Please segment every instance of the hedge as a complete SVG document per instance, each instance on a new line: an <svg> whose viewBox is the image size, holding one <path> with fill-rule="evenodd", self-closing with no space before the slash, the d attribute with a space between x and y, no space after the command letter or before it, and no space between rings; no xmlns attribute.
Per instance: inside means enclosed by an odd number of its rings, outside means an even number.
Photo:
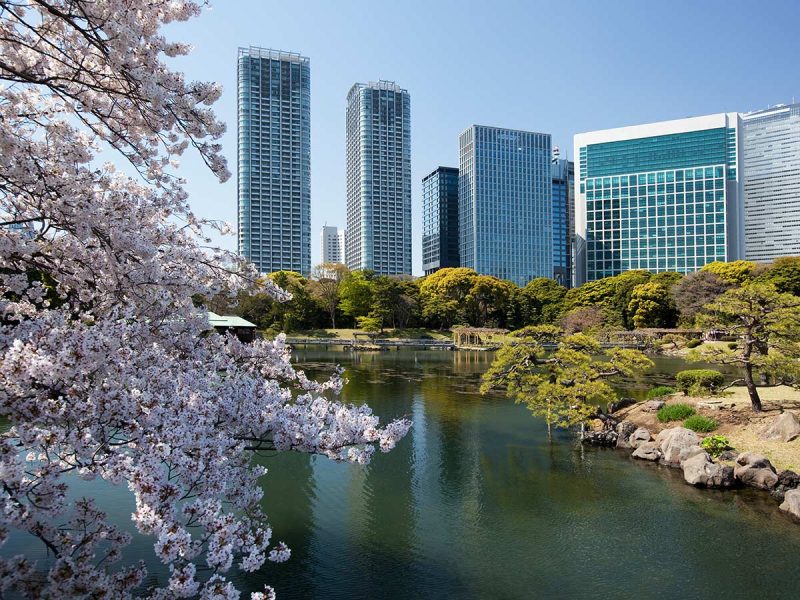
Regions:
<svg viewBox="0 0 800 600"><path fill-rule="evenodd" d="M687 370L679 372L676 377L677 388L686 395L704 395L713 394L724 384L724 376L719 371L708 369L700 369L696 370Z"/></svg>

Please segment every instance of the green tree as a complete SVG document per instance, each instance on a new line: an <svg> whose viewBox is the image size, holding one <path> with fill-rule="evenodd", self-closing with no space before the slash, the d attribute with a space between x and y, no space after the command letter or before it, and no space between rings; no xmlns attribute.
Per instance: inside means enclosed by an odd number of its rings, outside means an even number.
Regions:
<svg viewBox="0 0 800 600"><path fill-rule="evenodd" d="M790 293L800 297L800 257L787 257L777 258L757 279L759 282L772 284L778 292L785 293Z"/></svg>
<svg viewBox="0 0 800 600"><path fill-rule="evenodd" d="M310 294L307 279L298 273L291 271L279 271L267 275L275 284L292 294L292 298L284 302L273 302L271 306L271 327L276 327L285 332L314 328L320 324L319 315L324 309ZM243 318L249 318L244 313Z"/></svg>
<svg viewBox="0 0 800 600"><path fill-rule="evenodd" d="M610 382L619 377L631 377L654 365L643 353L635 350L619 349L603 350L596 339L584 334L564 335L561 330L553 326L533 326L514 332L512 341L499 350L493 363L483 377L481 389L483 394L494 388L504 389L516 402L525 404L534 415L544 419L548 426L566 427L583 423L595 413L598 405L613 401L618 397ZM548 352L547 346L555 344L555 352Z"/></svg>
<svg viewBox="0 0 800 600"><path fill-rule="evenodd" d="M473 279L473 283L467 295L464 299L464 313L469 324L479 327L502 327L506 325L507 318L514 289L514 284L491 276L479 275Z"/></svg>
<svg viewBox="0 0 800 600"><path fill-rule="evenodd" d="M478 275L474 270L466 268L443 268L421 279L419 286L419 296L423 317L432 326L443 329L460 320L466 320L465 309L465 300L473 286Z"/></svg>
<svg viewBox="0 0 800 600"><path fill-rule="evenodd" d="M370 315L381 319L382 324L394 328L404 328L417 312L418 308L418 288L414 283L396 276L379 276L372 279L372 302Z"/></svg>
<svg viewBox="0 0 800 600"><path fill-rule="evenodd" d="M738 260L739 261L727 262L716 261L708 263L702 267L701 271L714 273L724 282L733 286L741 286L746 282L752 280L758 269L758 264L752 261Z"/></svg>
<svg viewBox="0 0 800 600"><path fill-rule="evenodd" d="M564 307L564 299L568 290L553 279L541 277L531 280L520 292L526 303L526 325L553 324L561 313Z"/></svg>
<svg viewBox="0 0 800 600"><path fill-rule="evenodd" d="M657 281L654 277L651 281L638 285L633 289L627 312L632 315L633 324L638 328L671 328L676 326L678 313L667 286Z"/></svg>
<svg viewBox="0 0 800 600"><path fill-rule="evenodd" d="M313 273L313 279L309 283L309 290L311 294L327 311L330 317L332 328L336 329L336 314L340 301L340 289L342 280L347 277L349 271L345 265L338 263L324 263L315 267Z"/></svg>
<svg viewBox="0 0 800 600"><path fill-rule="evenodd" d="M359 316L367 316L372 308L373 296L372 273L363 271L354 271L346 275L341 281L339 289L340 302L339 307L344 314L350 317L355 321Z"/></svg>
<svg viewBox="0 0 800 600"><path fill-rule="evenodd" d="M781 294L770 284L751 283L739 288L731 289L705 307L698 320L704 327L723 330L739 339L736 350L725 346L702 346L690 354L690 358L724 364L736 365L742 369L744 382L747 388L753 410L757 412L763 410L753 371L760 368L764 374L781 377L789 373L796 374L798 361L800 357L800 298L790 294Z"/></svg>
<svg viewBox="0 0 800 600"><path fill-rule="evenodd" d="M632 270L613 277L609 277L587 283L577 288L570 289L564 297L564 311L567 312L575 308L585 306L600 306L607 309L606 315L610 325L630 329L634 328L633 316L629 309L633 289L638 285L648 282L652 276L648 271Z"/></svg>

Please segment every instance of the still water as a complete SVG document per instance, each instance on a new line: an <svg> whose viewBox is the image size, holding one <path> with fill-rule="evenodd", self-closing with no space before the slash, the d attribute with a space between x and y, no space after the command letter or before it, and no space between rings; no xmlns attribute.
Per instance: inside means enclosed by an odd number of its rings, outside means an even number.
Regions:
<svg viewBox="0 0 800 600"><path fill-rule="evenodd" d="M241 590L257 591L267 582L275 587L280 600L441 599L796 599L800 598L800 526L778 511L776 503L756 491L710 492L687 487L678 471L634 461L619 451L580 447L568 434L560 433L549 443L543 423L532 418L526 409L498 396L477 395L480 376L493 357L488 352L402 351L360 354L300 349L296 361L311 374L322 378L337 362L346 368L345 401L357 403L368 402L384 419L407 415L415 422L411 432L390 454L378 454L368 467L332 463L326 459L291 453L263 459L270 472L264 479L264 507L272 522L275 538L289 543L293 558L283 565L268 564L257 574L232 574ZM129 531L132 500L124 490L96 482L81 484L80 495L93 495ZM671 374L687 366L680 359L659 359L648 378L623 385L625 394L640 397L649 386L668 381ZM166 581L163 565L152 560L152 539L135 535L129 557L147 559L151 583ZM21 552L48 562L40 547L21 536L13 536L2 549L4 557Z"/></svg>

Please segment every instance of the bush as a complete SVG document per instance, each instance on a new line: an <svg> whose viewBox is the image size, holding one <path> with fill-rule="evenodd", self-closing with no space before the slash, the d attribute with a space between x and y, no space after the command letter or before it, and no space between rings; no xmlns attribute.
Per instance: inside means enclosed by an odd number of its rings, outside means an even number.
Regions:
<svg viewBox="0 0 800 600"><path fill-rule="evenodd" d="M738 336L722 336L721 338L720 336L720 341L727 342L733 342L738 340Z"/></svg>
<svg viewBox="0 0 800 600"><path fill-rule="evenodd" d="M721 435L711 435L713 436L708 436L702 440L701 447L708 452L711 457L716 458L720 456L724 451L732 449L727 438Z"/></svg>
<svg viewBox="0 0 800 600"><path fill-rule="evenodd" d="M682 371L677 374L676 379L678 389L686 395L705 395L714 394L716 390L720 388L724 381L724 376L719 371L708 369L699 369L697 370L688 370Z"/></svg>
<svg viewBox="0 0 800 600"><path fill-rule="evenodd" d="M676 393L675 389L669 386L659 386L649 390L647 393L647 400L652 399L670 395Z"/></svg>
<svg viewBox="0 0 800 600"><path fill-rule="evenodd" d="M686 404L678 403L679 404L666 405L659 409L657 416L660 422L665 422L676 421L686 419L695 414L695 409Z"/></svg>
<svg viewBox="0 0 800 600"><path fill-rule="evenodd" d="M736 342L729 342L727 345L728 348L732 350L736 350L738 347L738 343Z"/></svg>
<svg viewBox="0 0 800 600"><path fill-rule="evenodd" d="M686 345L687 348L692 349L702 345L703 341L699 339L691 339Z"/></svg>
<svg viewBox="0 0 800 600"><path fill-rule="evenodd" d="M711 418L696 414L684 420L683 424L686 428L696 432L706 433L712 431L717 428L718 424L717 421Z"/></svg>

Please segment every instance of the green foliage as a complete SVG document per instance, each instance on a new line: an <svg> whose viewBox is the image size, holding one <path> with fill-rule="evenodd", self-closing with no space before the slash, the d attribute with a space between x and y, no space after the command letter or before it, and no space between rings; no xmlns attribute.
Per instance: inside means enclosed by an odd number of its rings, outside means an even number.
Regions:
<svg viewBox="0 0 800 600"><path fill-rule="evenodd" d="M693 327L697 316L705 305L714 300L733 286L725 282L713 272L700 270L690 273L672 287L670 292L679 315L679 323L688 327Z"/></svg>
<svg viewBox="0 0 800 600"><path fill-rule="evenodd" d="M382 327L382 323L380 318L368 316L361 316L357 318L357 324L359 329L363 331L371 333L380 331Z"/></svg>
<svg viewBox="0 0 800 600"><path fill-rule="evenodd" d="M701 443L701 447L708 452L711 457L718 458L724 451L732 449L727 438L721 435L712 435L704 438ZM695 431L699 431L696 428Z"/></svg>
<svg viewBox="0 0 800 600"><path fill-rule="evenodd" d="M740 261L728 262L714 261L703 266L702 271L714 273L724 282L730 285L736 286L740 286L749 281L752 280L757 271L758 265L752 261L738 260Z"/></svg>
<svg viewBox="0 0 800 600"><path fill-rule="evenodd" d="M596 406L616 400L617 396L609 382L620 377L631 377L652 366L652 362L640 352L618 348L604 351L596 339L584 334L565 335L557 326L530 326L513 333L513 341L499 350L489 370L484 374L481 389L483 394L494 388L502 388L517 402L525 404L534 415L544 419L548 425L565 427L586 421L596 410ZM545 344L556 344L556 350L550 354L545 351Z"/></svg>
<svg viewBox="0 0 800 600"><path fill-rule="evenodd" d="M662 397L674 394L676 391L673 387L667 386L659 386L649 390L646 396L648 400Z"/></svg>
<svg viewBox="0 0 800 600"><path fill-rule="evenodd" d="M530 281L520 292L521 297L519 301L526 303L523 311L524 323L534 325L553 324L562 312L567 289L554 280L547 278L537 278Z"/></svg>
<svg viewBox="0 0 800 600"><path fill-rule="evenodd" d="M738 348L738 343L736 342L729 342L727 345L728 349L735 350Z"/></svg>
<svg viewBox="0 0 800 600"><path fill-rule="evenodd" d="M596 306L607 310L607 315L611 320L611 325L628 329L633 329L633 314L629 309L634 288L639 285L648 282L652 276L650 272L639 270L632 270L619 275L590 282L568 291L564 300L564 308L565 312L584 306Z"/></svg>
<svg viewBox="0 0 800 600"><path fill-rule="evenodd" d="M703 341L699 339L692 339L687 342L686 347L690 349L693 349L698 347L702 345Z"/></svg>
<svg viewBox="0 0 800 600"><path fill-rule="evenodd" d="M683 420L695 414L695 409L688 405L681 403L669 404L662 407L657 413L657 417L660 422L667 422Z"/></svg>
<svg viewBox="0 0 800 600"><path fill-rule="evenodd" d="M694 370L685 370L678 373L676 377L677 388L686 395L700 396L701 395L712 395L724 384L724 376L718 371L710 369L698 369Z"/></svg>
<svg viewBox="0 0 800 600"><path fill-rule="evenodd" d="M689 417L683 421L683 426L686 428L696 432L705 433L712 431L718 427L718 422L714 419L697 414L696 414Z"/></svg>
<svg viewBox="0 0 800 600"><path fill-rule="evenodd" d="M779 293L789 293L800 297L800 257L781 257L776 259L767 269L767 270L756 279L759 282L773 285Z"/></svg>
<svg viewBox="0 0 800 600"><path fill-rule="evenodd" d="M343 313L351 318L356 319L360 316L366 316L372 308L373 298L373 287L371 281L371 272L355 271L346 275L342 280L339 287L340 301L340 308Z"/></svg>
<svg viewBox="0 0 800 600"><path fill-rule="evenodd" d="M678 313L669 291L668 282L660 282L654 277L651 281L638 285L633 288L628 306L628 312L632 317L634 326L638 328L672 328L677 324Z"/></svg>

